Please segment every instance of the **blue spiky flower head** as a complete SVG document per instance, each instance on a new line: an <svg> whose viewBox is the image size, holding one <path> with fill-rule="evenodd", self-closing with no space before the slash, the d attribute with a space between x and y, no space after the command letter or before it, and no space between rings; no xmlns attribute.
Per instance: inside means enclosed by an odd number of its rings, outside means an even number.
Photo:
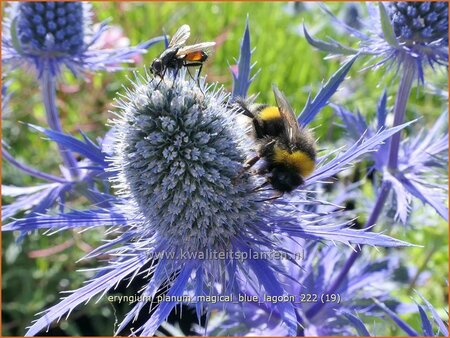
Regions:
<svg viewBox="0 0 450 338"><path fill-rule="evenodd" d="M356 54L367 55L377 59L373 66L385 64L392 66L396 69L406 66L410 72L414 72L420 82L424 82L424 67L428 65L433 66L448 66L448 2L439 1L435 2L390 2L386 4L380 3L378 7L370 3L367 4L369 15L362 30L350 27L336 17L327 9L324 9L331 17L335 23L345 28L349 34L360 39L359 48L355 49L343 45L336 41L327 42L311 37L305 29L305 35L309 43L322 50L334 55L347 55Z"/></svg>
<svg viewBox="0 0 450 338"><path fill-rule="evenodd" d="M444 43L448 43L448 3L444 2L393 2L389 4L389 13L393 26L395 34L399 40L407 45L412 46L419 44L426 45L440 40Z"/></svg>
<svg viewBox="0 0 450 338"><path fill-rule="evenodd" d="M85 21L90 17L84 12L88 9L80 2L76 2L72 3L68 2L27 2L19 4L17 20L17 32L21 47L31 53L40 54L38 53L52 52L72 55L78 53L85 47L84 38L84 31Z"/></svg>
<svg viewBox="0 0 450 338"><path fill-rule="evenodd" d="M62 65L67 66L75 75L82 70L98 70L103 69L112 70L119 69L119 64L123 62L129 62L131 57L137 53L142 53L150 46L156 42L161 41L163 37L156 38L135 47L127 47L118 49L100 50L93 47L95 43L108 28L104 22L95 30L92 24L92 5L87 2L21 2L9 4L3 24L2 47L2 62L15 66L26 64L35 66L40 78L45 71L54 76L58 74Z"/></svg>
<svg viewBox="0 0 450 338"><path fill-rule="evenodd" d="M389 246L400 246L409 244L380 234L356 231L348 228L346 220L339 222L333 211L325 213L317 213L304 206L321 201L305 200L305 191L297 191L288 196L272 200L273 190L257 189L265 179L260 175L242 171L246 159L253 154L254 144L248 136L248 124L240 124L238 114L227 102L227 95L221 88L207 87L202 80L199 87L194 79L185 80L185 71L181 70L175 80L173 74L166 74L163 81L150 75L137 76L132 87L118 102L110 140L104 144L103 152L109 154L109 165L104 165L103 156L95 156L90 152L84 153L105 168L118 194L104 196L110 204L107 208L94 207L88 210L63 213L54 216L38 215L11 222L1 229L26 231L38 228L66 229L80 227L112 226L110 233L117 235L90 253L89 258L107 254L111 261L97 270L96 276L85 285L42 313L41 317L29 328L27 335L34 335L79 305L112 289L124 279L143 278L146 283L140 294L143 298L135 304L118 327L118 333L135 319L148 302L159 303L154 299L159 289L166 288L169 300L160 302L144 324L135 333L150 337L180 301L169 297L242 295L246 288L259 290L259 294L280 297L288 292L283 282L289 275L277 258L267 253L276 252L290 260L294 254L282 244L282 239L288 237L310 240L329 240L335 242ZM341 170L357 157L369 152L402 127L384 131L363 142L358 142L346 151L320 158L315 172L305 182L304 189ZM296 335L298 321L293 303L265 301L265 306L274 311L290 335ZM209 301L193 298L198 317L209 310ZM46 132L52 139L72 148L75 143L65 135ZM84 148L77 145L77 152Z"/></svg>
<svg viewBox="0 0 450 338"><path fill-rule="evenodd" d="M201 250L229 246L231 237L241 232L242 228L251 229L258 213L257 199L252 192L257 184L250 175L243 175L237 180L244 161L249 156L250 144L245 142L246 127L235 123L236 112L227 110L225 103L226 94L220 89L213 90L204 95L198 86L186 81L160 81L156 79L137 83L127 102L121 101L121 112L115 122L117 136L114 149L113 170L118 172L115 182L123 198L130 200L149 223L149 229L168 240L170 245L178 246L183 245L186 250Z"/></svg>

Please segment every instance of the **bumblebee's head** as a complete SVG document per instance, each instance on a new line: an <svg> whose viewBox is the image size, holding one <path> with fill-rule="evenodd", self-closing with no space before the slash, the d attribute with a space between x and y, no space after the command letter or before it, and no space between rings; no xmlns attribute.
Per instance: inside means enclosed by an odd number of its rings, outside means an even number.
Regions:
<svg viewBox="0 0 450 338"><path fill-rule="evenodd" d="M158 58L154 60L151 65L151 69L152 74L160 75L162 73L163 69L163 65L161 59Z"/></svg>
<svg viewBox="0 0 450 338"><path fill-rule="evenodd" d="M293 169L288 167L282 166L277 166L272 169L271 173L270 182L275 189L281 192L290 192L296 188L304 183L303 178Z"/></svg>

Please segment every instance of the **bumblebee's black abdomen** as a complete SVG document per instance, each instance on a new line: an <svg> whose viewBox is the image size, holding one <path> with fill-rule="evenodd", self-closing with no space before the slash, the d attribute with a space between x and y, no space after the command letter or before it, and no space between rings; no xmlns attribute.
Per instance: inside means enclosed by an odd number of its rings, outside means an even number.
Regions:
<svg viewBox="0 0 450 338"><path fill-rule="evenodd" d="M299 186L303 184L304 182L302 178L295 169L282 165L278 165L273 168L271 172L270 182L274 189L284 193L288 193L295 189Z"/></svg>

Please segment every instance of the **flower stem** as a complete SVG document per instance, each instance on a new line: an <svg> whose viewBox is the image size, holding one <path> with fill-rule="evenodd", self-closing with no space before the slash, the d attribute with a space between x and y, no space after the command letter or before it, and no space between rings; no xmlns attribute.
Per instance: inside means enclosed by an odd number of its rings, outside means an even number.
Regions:
<svg viewBox="0 0 450 338"><path fill-rule="evenodd" d="M46 111L47 120L49 127L53 130L61 133L63 132L56 103L56 81L53 75L48 71L44 71L41 80L41 92L43 99L44 104ZM65 166L69 171L73 179L79 177L79 172L76 159L70 151L64 147L60 145L58 145L59 150Z"/></svg>
<svg viewBox="0 0 450 338"><path fill-rule="evenodd" d="M2 155L6 160L19 169L28 174L37 178L45 180L52 182L63 183L68 183L68 181L62 178L48 174L45 173L21 163L14 159L14 158L6 149L2 147Z"/></svg>
<svg viewBox="0 0 450 338"><path fill-rule="evenodd" d="M394 118L393 127L400 125L404 122L405 115L407 102L410 94L413 82L414 82L416 65L414 63L415 61L407 59L404 64L402 68L402 74L395 103L394 112ZM401 131L392 136L390 144L388 163L388 169L392 172L396 172L398 165L398 155L401 137Z"/></svg>
<svg viewBox="0 0 450 338"><path fill-rule="evenodd" d="M383 182L380 189L376 202L368 219L364 226L364 230L365 229L372 226L377 222L389 193L390 189L390 184L387 182ZM362 247L356 250L358 251L353 251L348 259L337 277L329 288L327 289L326 294L331 294L335 293L351 268L362 251ZM311 307L306 313L307 318L311 319L320 312L325 303L318 302Z"/></svg>
<svg viewBox="0 0 450 338"><path fill-rule="evenodd" d="M415 67L414 60L406 59L402 69L402 74L396 99L394 110L394 117L393 128L404 122L407 102L411 91L415 76ZM390 184L383 180L380 191L373 209L364 227L365 229L375 224L380 215L390 190ZM362 251L361 247L352 253L331 286L327 289L326 293L329 294L335 293ZM398 166L398 155L401 137L400 131L392 136L390 144L388 163L388 170L395 172ZM306 312L306 317L311 318L318 314L325 304L323 303L317 303Z"/></svg>

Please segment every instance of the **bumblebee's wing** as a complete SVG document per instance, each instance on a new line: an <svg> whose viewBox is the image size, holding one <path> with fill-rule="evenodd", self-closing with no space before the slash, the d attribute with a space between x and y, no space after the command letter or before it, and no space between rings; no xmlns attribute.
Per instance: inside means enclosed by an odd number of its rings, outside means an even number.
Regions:
<svg viewBox="0 0 450 338"><path fill-rule="evenodd" d="M190 35L190 26L186 24L184 24L177 30L170 41L169 46L169 47L180 46L184 45L184 44L189 37Z"/></svg>
<svg viewBox="0 0 450 338"><path fill-rule="evenodd" d="M180 56L192 53L199 51L203 51L216 45L216 43L214 42L202 42L204 43L200 43L192 45L185 46L179 49L176 55L179 56Z"/></svg>
<svg viewBox="0 0 450 338"><path fill-rule="evenodd" d="M290 142L295 142L296 139L300 132L300 130L295 113L284 95L275 85L272 85L275 96L276 102L284 125L284 129L287 136Z"/></svg>

